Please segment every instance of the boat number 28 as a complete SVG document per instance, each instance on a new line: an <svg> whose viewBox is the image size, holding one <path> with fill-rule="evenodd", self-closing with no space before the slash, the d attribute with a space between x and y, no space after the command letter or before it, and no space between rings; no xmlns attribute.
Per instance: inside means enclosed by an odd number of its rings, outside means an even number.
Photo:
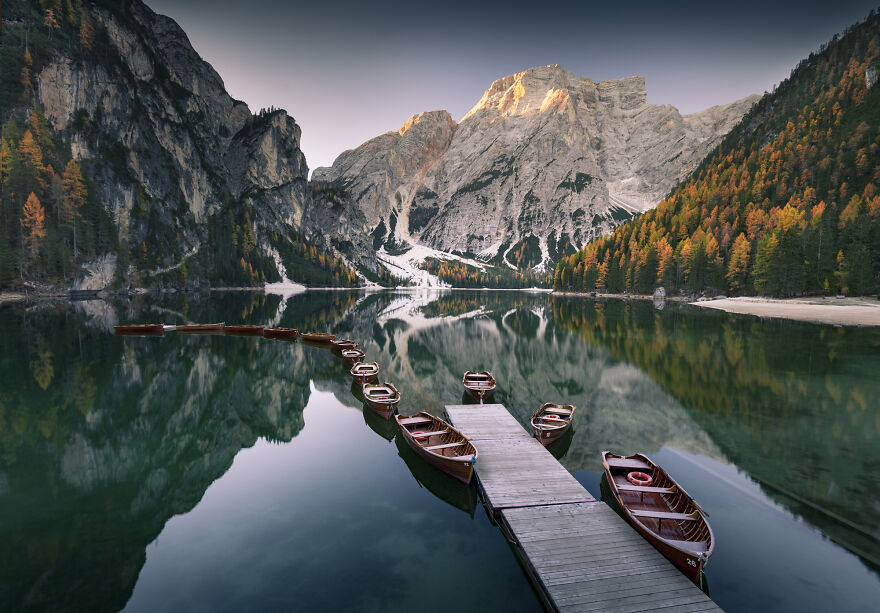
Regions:
<svg viewBox="0 0 880 613"><path fill-rule="evenodd" d="M688 564L693 567L696 567L697 565L695 561L691 559L687 559Z"/></svg>

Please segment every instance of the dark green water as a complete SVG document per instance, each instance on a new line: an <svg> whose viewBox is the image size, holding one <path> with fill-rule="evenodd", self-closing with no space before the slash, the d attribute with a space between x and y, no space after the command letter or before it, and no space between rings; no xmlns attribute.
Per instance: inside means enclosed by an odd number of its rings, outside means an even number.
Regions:
<svg viewBox="0 0 880 613"><path fill-rule="evenodd" d="M133 302L88 302L5 306L0 314L0 611L264 611L269 610L446 611L539 610L539 603L511 550L470 490L435 472L393 439L394 430L358 402L344 363L329 351L296 343L218 336L113 337L113 323L152 321L269 323L306 329L329 329L355 339L403 394L402 413L461 402L462 370L490 368L500 383L495 397L524 422L541 401L564 401L578 405L572 436L552 451L595 496L600 497L600 450L647 453L667 468L708 511L718 544L706 573L712 598L727 611L871 610L880 599L880 332L755 319L671 304L661 311L649 303L603 302L520 293L371 294L315 292L286 299L247 293L141 298Z"/></svg>

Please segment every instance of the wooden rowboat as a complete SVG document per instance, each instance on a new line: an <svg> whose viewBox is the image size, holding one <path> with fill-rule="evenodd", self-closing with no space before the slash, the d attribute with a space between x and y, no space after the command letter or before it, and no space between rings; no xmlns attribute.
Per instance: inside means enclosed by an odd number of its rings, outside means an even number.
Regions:
<svg viewBox="0 0 880 613"><path fill-rule="evenodd" d="M333 349L340 352L347 349L353 349L357 348L357 344L355 341L348 339L336 339L331 342Z"/></svg>
<svg viewBox="0 0 880 613"><path fill-rule="evenodd" d="M266 338L281 340L295 340L298 334L297 329L291 328L277 327L279 328L265 328L262 335Z"/></svg>
<svg viewBox="0 0 880 613"><path fill-rule="evenodd" d="M491 373L484 371L479 373L471 371L465 371L463 378L463 384L466 390L476 399L481 403L495 390L496 383Z"/></svg>
<svg viewBox="0 0 880 613"><path fill-rule="evenodd" d="M667 472L643 454L621 456L603 450L602 459L608 484L628 522L648 541L696 584L700 585L702 572L715 547L714 536L703 510Z"/></svg>
<svg viewBox="0 0 880 613"><path fill-rule="evenodd" d="M401 432L409 446L424 459L439 469L464 483L471 482L478 452L470 440L446 422L423 411L408 417L396 415L395 419Z"/></svg>
<svg viewBox="0 0 880 613"><path fill-rule="evenodd" d="M137 325L130 325L114 326L114 334L117 335L144 336L164 336L164 326L161 324L139 324Z"/></svg>
<svg viewBox="0 0 880 613"><path fill-rule="evenodd" d="M383 384L364 384L362 390L365 401L369 407L386 419L390 419L390 417L394 412L400 400L400 393L393 384L387 382Z"/></svg>
<svg viewBox="0 0 880 613"><path fill-rule="evenodd" d="M224 330L224 323L215 323L211 324L188 324L176 326L176 332L180 334L222 334Z"/></svg>
<svg viewBox="0 0 880 613"><path fill-rule="evenodd" d="M233 326L226 325L224 328L224 335L245 336L262 336L263 334L264 326L252 325L231 325Z"/></svg>
<svg viewBox="0 0 880 613"><path fill-rule="evenodd" d="M379 369L378 363L374 362L360 362L354 364L351 369L350 372L355 381L365 384L376 380Z"/></svg>
<svg viewBox="0 0 880 613"><path fill-rule="evenodd" d="M342 357L351 364L355 364L360 362L365 358L365 354L362 350L358 349L346 349L341 352Z"/></svg>
<svg viewBox="0 0 880 613"><path fill-rule="evenodd" d="M574 405L562 405L550 403L545 403L531 416L531 423L535 437L545 447L558 439L570 428L573 414L576 408Z"/></svg>
<svg viewBox="0 0 880 613"><path fill-rule="evenodd" d="M336 338L336 334L327 333L311 332L307 332L301 334L302 341L303 340L315 343L328 343L332 341Z"/></svg>

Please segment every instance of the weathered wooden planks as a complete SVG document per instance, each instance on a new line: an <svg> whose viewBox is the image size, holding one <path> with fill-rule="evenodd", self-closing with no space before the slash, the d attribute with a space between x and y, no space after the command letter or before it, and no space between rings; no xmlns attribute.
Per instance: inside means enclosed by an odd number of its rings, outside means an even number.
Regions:
<svg viewBox="0 0 880 613"><path fill-rule="evenodd" d="M502 404L487 405L465 405L447 406L446 411L454 426L471 439L478 448L479 457L476 466L479 484L492 510L514 507L594 501L593 497L571 475L537 440L529 436L522 427Z"/></svg>
<svg viewBox="0 0 880 613"><path fill-rule="evenodd" d="M514 542L518 553L551 610L570 612L607 611L626 613L657 611L664 613L719 611L719 607L691 582L608 506L595 500L542 445L529 435L502 404L448 405L446 409L450 422L476 445L479 455L475 468L483 498Z"/></svg>
<svg viewBox="0 0 880 613"><path fill-rule="evenodd" d="M482 405L446 405L446 412L455 427L472 440L513 438L527 440L532 438L502 404L484 404Z"/></svg>
<svg viewBox="0 0 880 613"><path fill-rule="evenodd" d="M644 611L679 606L695 607L687 610L718 610L717 606L609 507L601 502L502 509L500 516L509 533L514 535L525 562L559 611Z"/></svg>

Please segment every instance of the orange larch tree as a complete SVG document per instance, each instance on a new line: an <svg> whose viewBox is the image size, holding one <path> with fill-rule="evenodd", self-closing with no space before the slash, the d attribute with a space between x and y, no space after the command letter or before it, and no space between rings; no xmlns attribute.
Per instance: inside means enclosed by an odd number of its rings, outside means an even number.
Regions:
<svg viewBox="0 0 880 613"><path fill-rule="evenodd" d="M46 236L45 221L45 210L35 194L31 192L22 211L21 221L24 237L28 244L32 256L36 256L42 240Z"/></svg>

